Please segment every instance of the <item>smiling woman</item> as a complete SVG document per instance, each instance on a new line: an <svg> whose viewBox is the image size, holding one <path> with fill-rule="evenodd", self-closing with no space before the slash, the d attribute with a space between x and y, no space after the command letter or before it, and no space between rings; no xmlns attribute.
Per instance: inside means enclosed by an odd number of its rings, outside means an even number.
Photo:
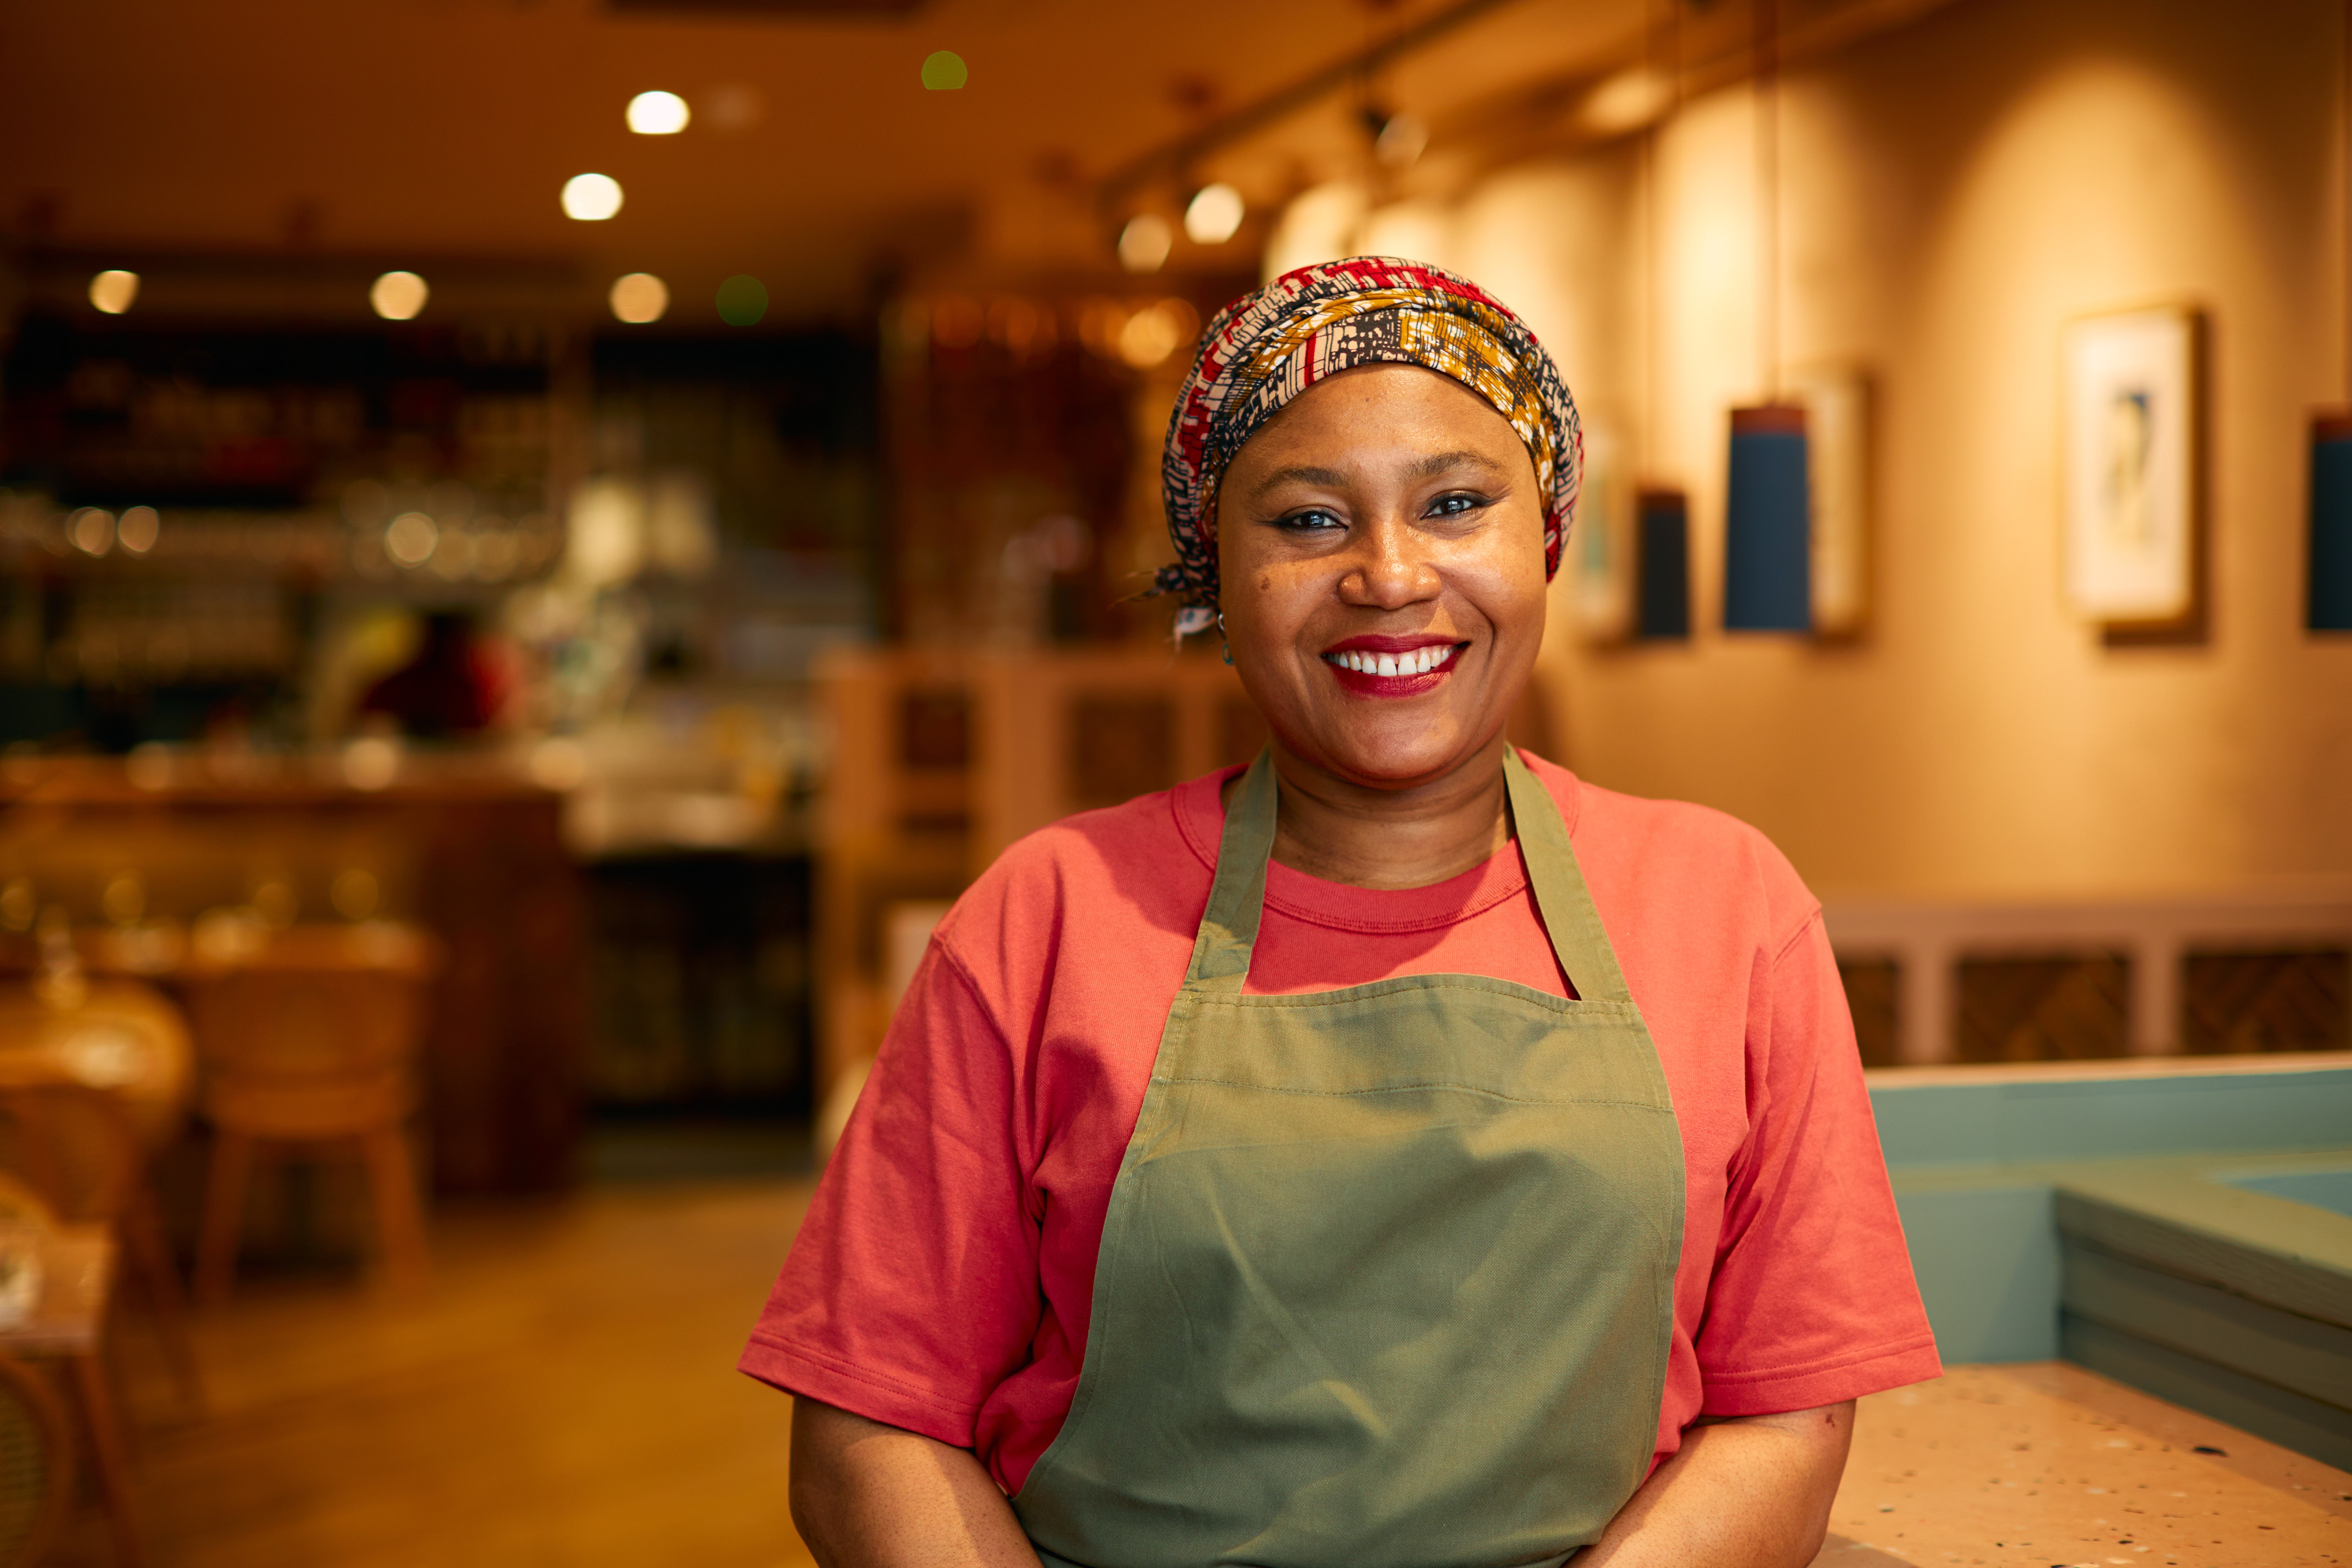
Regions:
<svg viewBox="0 0 2352 1568"><path fill-rule="evenodd" d="M1504 720L1529 679L1581 472L1575 409L1548 355L1513 314L1467 281L1415 264L1366 257L1285 276L1213 321L1177 404L1163 466L1182 626L1215 625L1273 739L1255 763L1053 826L1010 848L938 926L742 1364L795 1394L793 1509L819 1561L1146 1568L1465 1568L1802 1564L1821 1544L1858 1395L1935 1375L1938 1364L1906 1261L1820 908L1761 836L1714 812L1601 791L1504 742Z"/></svg>

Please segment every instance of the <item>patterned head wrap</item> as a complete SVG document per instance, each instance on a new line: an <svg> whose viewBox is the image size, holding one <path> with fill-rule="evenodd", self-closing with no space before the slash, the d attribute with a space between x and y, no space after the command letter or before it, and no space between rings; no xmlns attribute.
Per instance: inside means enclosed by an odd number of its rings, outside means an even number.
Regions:
<svg viewBox="0 0 2352 1568"><path fill-rule="evenodd" d="M1479 395L1510 423L1528 449L1546 510L1545 549L1548 577L1556 571L1574 514L1582 475L1581 435L1576 408L1550 357L1517 316L1474 284L1433 266L1388 257L1358 257L1294 270L1227 307L1210 323L1171 420L1163 457L1163 496L1177 563L1159 572L1153 592L1182 595L1191 605L1178 616L1178 636L1205 627L1218 595L1215 529L1216 491L1228 465L1252 435L1311 384L1349 369L1373 363L1413 363L1446 374Z"/></svg>

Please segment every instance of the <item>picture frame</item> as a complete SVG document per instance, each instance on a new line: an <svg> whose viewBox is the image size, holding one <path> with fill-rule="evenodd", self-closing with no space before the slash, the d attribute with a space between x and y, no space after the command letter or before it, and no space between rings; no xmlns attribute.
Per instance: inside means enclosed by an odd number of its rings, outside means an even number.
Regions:
<svg viewBox="0 0 2352 1568"><path fill-rule="evenodd" d="M1589 419L1583 426L1584 469L1576 521L1567 543L1559 575L1566 584L1570 613L1579 637L1588 643L1606 645L1628 641L1634 634L1636 556L1631 476L1613 430Z"/></svg>
<svg viewBox="0 0 2352 1568"><path fill-rule="evenodd" d="M2192 308L2162 305L2080 317L2064 324L2061 343L2062 524L2064 597L2074 612L2099 626L2109 641L2194 639L2203 629L2205 522L2201 493L2201 318Z"/></svg>
<svg viewBox="0 0 2352 1568"><path fill-rule="evenodd" d="M1873 387L1867 372L1857 364L1836 363L1799 367L1786 377L1789 399L1805 408L1810 524L1811 631L1818 639L1853 641L1868 633L1873 607Z"/></svg>

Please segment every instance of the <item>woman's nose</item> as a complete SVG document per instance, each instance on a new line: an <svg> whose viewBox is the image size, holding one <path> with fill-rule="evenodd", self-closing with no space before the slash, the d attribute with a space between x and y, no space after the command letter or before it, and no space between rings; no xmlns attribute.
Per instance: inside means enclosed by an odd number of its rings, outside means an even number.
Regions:
<svg viewBox="0 0 2352 1568"><path fill-rule="evenodd" d="M1360 531L1354 561L1339 585L1343 601L1372 607L1391 608L1433 597L1439 590L1439 575L1427 552L1426 541L1401 517L1377 518Z"/></svg>

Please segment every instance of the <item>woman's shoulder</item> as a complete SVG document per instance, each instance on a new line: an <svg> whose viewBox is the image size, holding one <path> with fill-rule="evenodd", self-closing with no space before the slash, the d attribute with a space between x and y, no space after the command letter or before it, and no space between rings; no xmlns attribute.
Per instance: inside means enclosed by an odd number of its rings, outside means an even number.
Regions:
<svg viewBox="0 0 2352 1568"><path fill-rule="evenodd" d="M1193 922L1213 869L1213 839L1205 856L1197 842L1203 796L1212 813L1226 770L1113 805L1075 813L1035 830L1008 846L958 899L938 930L942 941L997 946L1014 933L1052 937L1057 943L1074 923L1087 935L1104 934L1139 921L1161 924L1188 900Z"/></svg>
<svg viewBox="0 0 2352 1568"><path fill-rule="evenodd" d="M1802 923L1820 906L1791 863L1763 831L1727 812L1694 802L1643 796L1597 785L1543 758L1528 756L1529 766L1559 805L1580 861L1594 880L1636 879L1654 891L1673 888L1680 900L1710 898L1758 903L1763 918L1776 930L1786 931Z"/></svg>

